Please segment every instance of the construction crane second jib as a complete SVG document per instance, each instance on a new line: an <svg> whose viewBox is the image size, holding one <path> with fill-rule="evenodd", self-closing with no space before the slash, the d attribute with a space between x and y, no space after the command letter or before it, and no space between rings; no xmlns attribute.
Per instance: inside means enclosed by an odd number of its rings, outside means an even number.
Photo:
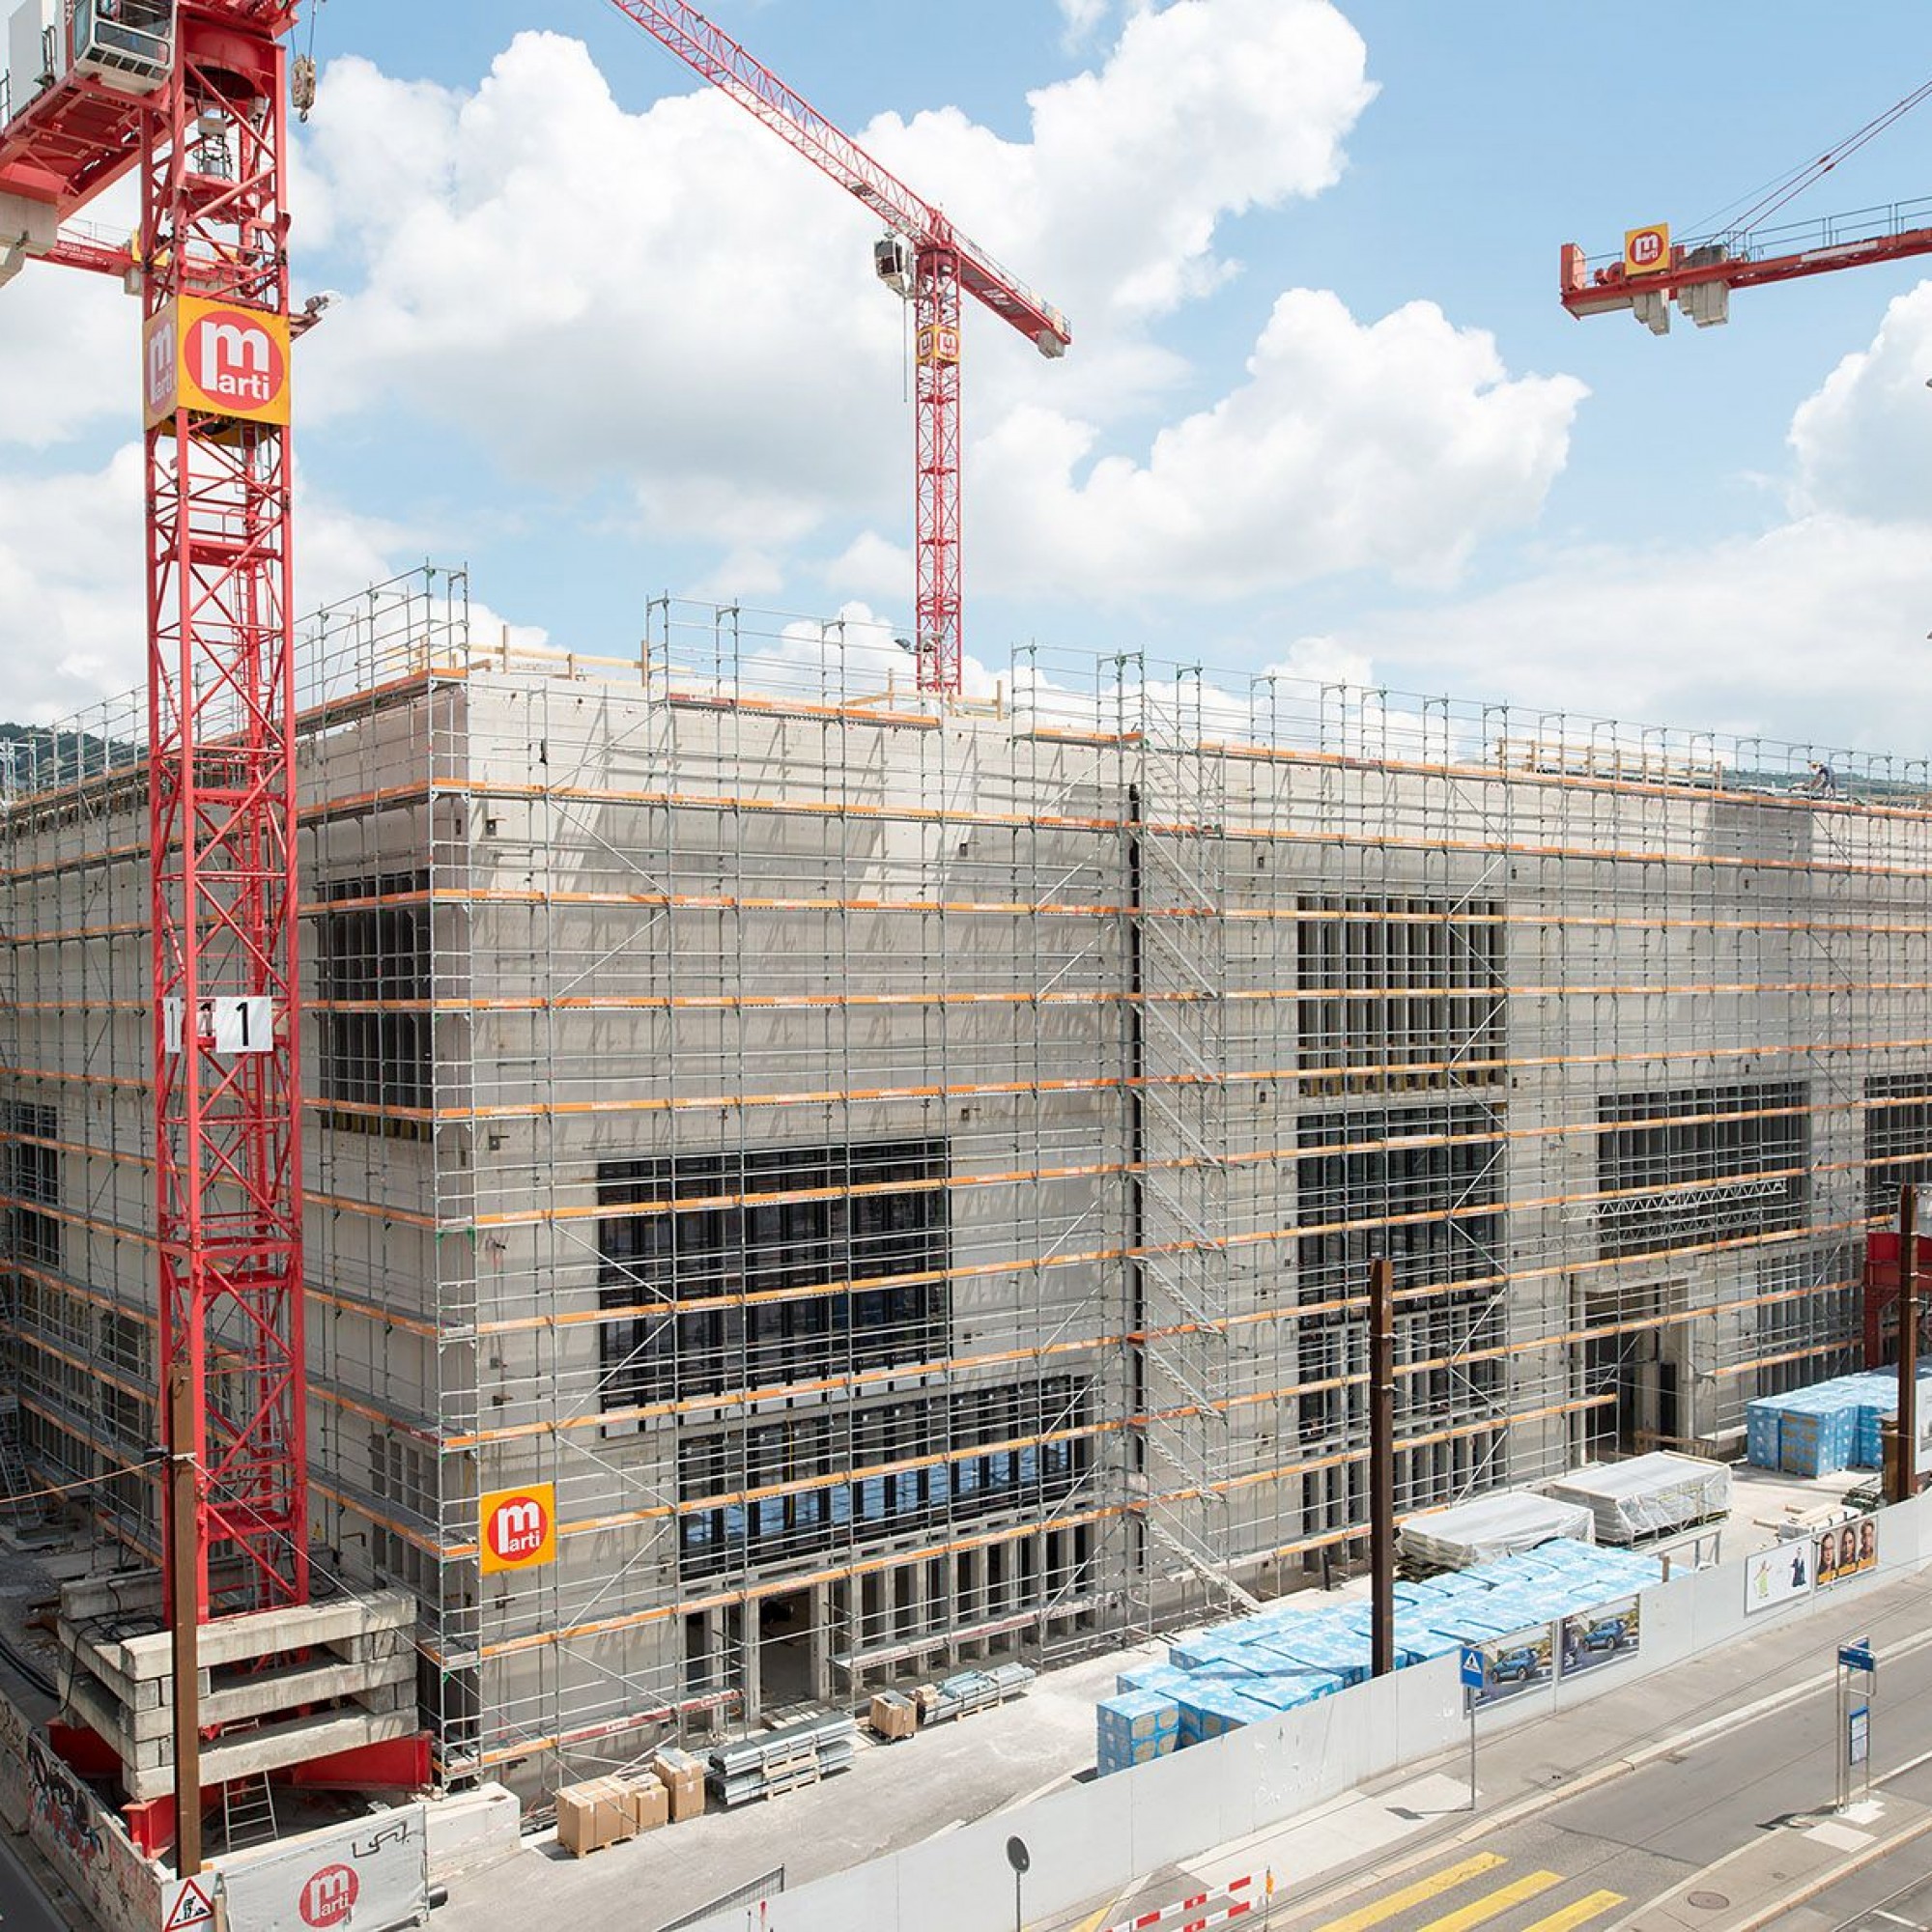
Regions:
<svg viewBox="0 0 1932 1932"><path fill-rule="evenodd" d="M960 361L962 296L970 296L1027 337L1047 356L1062 356L1073 340L1067 320L954 227L941 211L920 196L695 8L677 0L612 0L614 4L703 78L715 84L885 222L889 232L874 250L878 277L912 304L915 310L917 547L916 642L921 689L946 696L960 692L963 668Z"/></svg>

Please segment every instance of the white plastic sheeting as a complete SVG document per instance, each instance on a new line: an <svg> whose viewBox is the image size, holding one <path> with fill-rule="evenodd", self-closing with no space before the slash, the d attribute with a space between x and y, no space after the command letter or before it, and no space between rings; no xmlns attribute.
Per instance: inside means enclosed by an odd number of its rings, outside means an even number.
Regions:
<svg viewBox="0 0 1932 1932"><path fill-rule="evenodd" d="M1624 1462L1587 1465L1545 1487L1548 1497L1581 1505L1592 1513L1596 1542L1624 1545L1692 1525L1728 1512L1731 1498L1731 1473L1726 1465L1666 1452L1657 1452Z"/></svg>
<svg viewBox="0 0 1932 1932"><path fill-rule="evenodd" d="M1445 1568L1460 1569L1527 1550L1555 1537L1592 1541L1593 1516L1589 1507L1523 1490L1489 1494L1409 1519L1398 1534L1402 1555Z"/></svg>

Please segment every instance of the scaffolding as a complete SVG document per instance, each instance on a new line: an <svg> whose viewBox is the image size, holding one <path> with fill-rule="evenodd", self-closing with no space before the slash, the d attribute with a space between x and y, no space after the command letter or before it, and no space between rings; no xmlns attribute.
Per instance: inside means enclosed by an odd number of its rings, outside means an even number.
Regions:
<svg viewBox="0 0 1932 1932"><path fill-rule="evenodd" d="M1746 1401L1848 1364L1864 1232L1931 1156L1932 772L1914 762L1030 648L957 702L929 697L885 630L656 601L637 658L603 661L471 634L465 576L427 569L317 616L301 652L311 1451L319 1571L417 1596L424 1710L443 1775L554 1784L801 1696L829 1697L993 1655L1054 1662L1220 1604L1290 1590L1360 1544L1366 1516L1368 1263L1387 1254L1398 1287L1398 1506L1404 1513L1625 1450L1735 1442ZM62 727L13 728L5 759L0 1155L12 1393L24 1455L48 1478L126 1472L93 1501L100 1532L153 1557L153 1307L141 726L132 703ZM481 1499L545 1485L554 1491L554 1560L487 1573L478 1559ZM1829 754L1839 795L1806 796L1802 774Z"/></svg>

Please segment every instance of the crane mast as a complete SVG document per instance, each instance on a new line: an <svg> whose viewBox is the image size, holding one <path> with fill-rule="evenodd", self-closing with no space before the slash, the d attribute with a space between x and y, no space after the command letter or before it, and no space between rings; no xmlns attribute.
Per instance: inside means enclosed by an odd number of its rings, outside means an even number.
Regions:
<svg viewBox="0 0 1932 1932"><path fill-rule="evenodd" d="M191 1384L192 1441L167 1443L197 1467L194 1550L164 1549L170 1578L189 1560L199 1616L300 1605L308 1600L294 679L291 620L290 360L285 35L296 19L295 0L43 0L29 99L12 97L0 127L0 281L32 256L129 275L142 299L146 489L153 1092L160 1389L185 1371ZM61 234L60 224L108 185L138 171L141 226L130 252Z"/></svg>
<svg viewBox="0 0 1932 1932"><path fill-rule="evenodd" d="M612 0L613 4L704 79L716 85L881 219L890 233L874 253L878 276L913 304L916 379L916 641L921 688L952 696L961 689L963 659L961 432L962 298L970 296L1035 343L1043 355L1057 358L1071 345L1071 328L1063 315L1032 293L983 249L957 232L941 211L921 197L695 8L679 0Z"/></svg>

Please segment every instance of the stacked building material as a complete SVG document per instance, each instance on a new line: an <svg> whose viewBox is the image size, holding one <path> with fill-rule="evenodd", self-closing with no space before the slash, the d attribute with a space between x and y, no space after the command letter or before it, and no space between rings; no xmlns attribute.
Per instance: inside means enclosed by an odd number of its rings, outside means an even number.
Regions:
<svg viewBox="0 0 1932 1932"><path fill-rule="evenodd" d="M1399 1533L1398 1546L1402 1556L1445 1569L1464 1569L1470 1564L1530 1549L1553 1537L1589 1539L1594 1518L1588 1508L1530 1491L1505 1491L1408 1519Z"/></svg>
<svg viewBox="0 0 1932 1932"><path fill-rule="evenodd" d="M856 1722L847 1713L833 1713L719 1747L710 1754L708 1781L711 1790L728 1807L811 1784L825 1776L850 1768L855 1753Z"/></svg>
<svg viewBox="0 0 1932 1932"><path fill-rule="evenodd" d="M1598 1544L1624 1546L1702 1523L1728 1513L1732 1481L1726 1465L1668 1452L1659 1452L1617 1463L1590 1464L1546 1486L1546 1493L1558 1500L1579 1504L1592 1513Z"/></svg>
<svg viewBox="0 0 1932 1932"><path fill-rule="evenodd" d="M1178 1699L1179 1746L1185 1747L1257 1722L1264 1722L1279 1714L1275 1708L1250 1698L1224 1679L1201 1678Z"/></svg>
<svg viewBox="0 0 1932 1932"><path fill-rule="evenodd" d="M1830 1475L1847 1467L1876 1468L1882 1465L1882 1420L1897 1411L1897 1371L1877 1369L1830 1378L1802 1389L1757 1399L1747 1405L1747 1456L1752 1465L1806 1476ZM1932 1378L1932 1361L1919 1366L1920 1378Z"/></svg>
<svg viewBox="0 0 1932 1932"><path fill-rule="evenodd" d="M668 1794L669 1822L676 1824L702 1815L705 1805L704 1762L694 1754L670 1747L659 1750L652 1759L651 1770Z"/></svg>
<svg viewBox="0 0 1932 1932"><path fill-rule="evenodd" d="M868 1725L875 1735L889 1742L915 1736L918 1723L918 1710L912 1698L899 1691L887 1690L874 1694L869 1705Z"/></svg>
<svg viewBox="0 0 1932 1932"><path fill-rule="evenodd" d="M1360 1600L1288 1599L1253 1615L1176 1641L1165 1663L1140 1664L1118 1677L1119 1696L1106 1702L1097 1718L1102 1770L1117 1770L1164 1752L1129 1753L1124 1728L1131 1715L1170 1706L1177 1712L1173 1747L1186 1747L1280 1714L1365 1680L1371 1668L1372 1612ZM1661 1583L1663 1566L1656 1556L1573 1538L1556 1538L1514 1555L1397 1587L1396 1661L1399 1667L1453 1652L1466 1642L1490 1645L1611 1605Z"/></svg>
<svg viewBox="0 0 1932 1932"><path fill-rule="evenodd" d="M1101 1701L1096 1705L1096 1766L1101 1776L1170 1753L1179 1747L1180 1713L1175 1700L1151 1691L1128 1691Z"/></svg>
<svg viewBox="0 0 1932 1932"><path fill-rule="evenodd" d="M930 1724L969 1715L1024 1694L1037 1674L1031 1667L1015 1663L1002 1663L989 1670L960 1672L939 1682L924 1719Z"/></svg>
<svg viewBox="0 0 1932 1932"><path fill-rule="evenodd" d="M635 1836L644 1827L633 1787L617 1777L605 1777L560 1788L556 1800L558 1844L572 1856L580 1858ZM663 1823L653 1809L652 1824Z"/></svg>

